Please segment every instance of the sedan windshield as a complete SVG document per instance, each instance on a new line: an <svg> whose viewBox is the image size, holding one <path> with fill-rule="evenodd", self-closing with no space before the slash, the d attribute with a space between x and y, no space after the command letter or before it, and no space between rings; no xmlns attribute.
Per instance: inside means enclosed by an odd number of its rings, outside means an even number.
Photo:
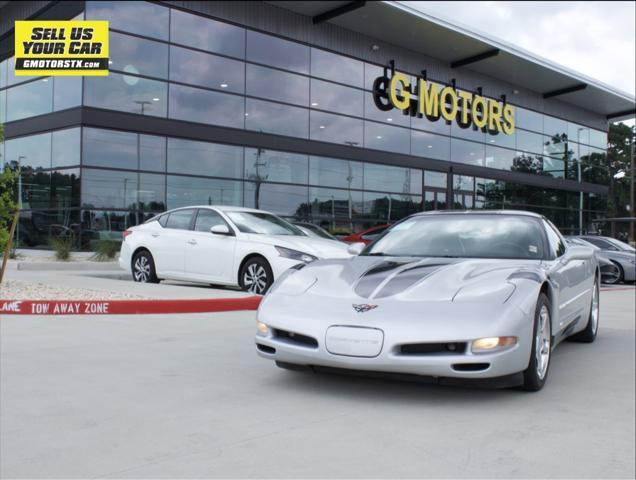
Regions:
<svg viewBox="0 0 636 480"><path fill-rule="evenodd" d="M539 223L530 217L507 215L483 215L426 215L413 217L397 224L364 251L362 255L434 257L495 258L531 259L543 259L543 238Z"/></svg>
<svg viewBox="0 0 636 480"><path fill-rule="evenodd" d="M277 216L268 213L260 212L236 211L228 211L227 215L242 233L273 235L289 235L306 236L301 230Z"/></svg>

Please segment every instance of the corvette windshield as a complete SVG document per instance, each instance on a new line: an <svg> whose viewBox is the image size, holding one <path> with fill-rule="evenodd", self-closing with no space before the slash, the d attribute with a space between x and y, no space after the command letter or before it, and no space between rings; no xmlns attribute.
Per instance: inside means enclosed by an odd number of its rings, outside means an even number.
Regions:
<svg viewBox="0 0 636 480"><path fill-rule="evenodd" d="M259 212L235 211L228 211L227 215L242 233L274 235L289 235L306 236L300 229L282 219L271 214Z"/></svg>
<svg viewBox="0 0 636 480"><path fill-rule="evenodd" d="M393 256L438 257L489 258L543 259L543 240L539 222L529 217L506 215L479 215L430 215L414 217L397 224L382 237L365 249L362 255Z"/></svg>

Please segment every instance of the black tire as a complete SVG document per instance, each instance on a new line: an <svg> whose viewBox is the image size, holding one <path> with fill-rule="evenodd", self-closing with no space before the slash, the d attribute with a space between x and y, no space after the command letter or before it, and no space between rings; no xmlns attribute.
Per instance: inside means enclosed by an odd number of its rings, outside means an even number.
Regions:
<svg viewBox="0 0 636 480"><path fill-rule="evenodd" d="M615 283L615 284L624 283L624 270L622 266L619 263L615 262L612 259L612 263L614 263L618 269L619 273L619 275L618 279Z"/></svg>
<svg viewBox="0 0 636 480"><path fill-rule="evenodd" d="M134 255L131 264L133 279L135 282L146 283L159 283L159 280L156 275L156 272L152 255L146 250L142 250Z"/></svg>
<svg viewBox="0 0 636 480"><path fill-rule="evenodd" d="M594 294L591 301L591 306L590 313L587 324L585 329L569 337L569 339L577 342L588 343L593 343L597 335L600 312L599 289L598 277L594 284Z"/></svg>
<svg viewBox="0 0 636 480"><path fill-rule="evenodd" d="M551 305L547 296L542 292L538 298L535 311L531 353L528 367L523 373L524 382L522 388L528 391L537 391L542 389L548 377L551 356L552 344L551 315ZM541 327L547 323L547 332ZM537 342L540 341L541 348L537 350ZM547 353L547 357L542 356Z"/></svg>
<svg viewBox="0 0 636 480"><path fill-rule="evenodd" d="M260 295L264 295L274 282L273 273L269 264L265 258L259 256L255 256L248 259L243 265L239 273L239 284L242 290Z"/></svg>

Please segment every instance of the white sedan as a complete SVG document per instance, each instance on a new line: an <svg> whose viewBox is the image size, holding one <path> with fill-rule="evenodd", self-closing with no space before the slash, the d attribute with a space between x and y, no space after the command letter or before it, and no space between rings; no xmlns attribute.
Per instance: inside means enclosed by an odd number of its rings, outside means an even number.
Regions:
<svg viewBox="0 0 636 480"><path fill-rule="evenodd" d="M346 258L352 256L347 251L347 245L339 242L310 237L288 222L270 213L253 209L224 206L194 206L170 210L124 232L119 261L120 267L132 274L134 281L156 283L163 279L171 279L234 286L258 294L264 294L276 279L286 270L299 264L325 258Z"/></svg>

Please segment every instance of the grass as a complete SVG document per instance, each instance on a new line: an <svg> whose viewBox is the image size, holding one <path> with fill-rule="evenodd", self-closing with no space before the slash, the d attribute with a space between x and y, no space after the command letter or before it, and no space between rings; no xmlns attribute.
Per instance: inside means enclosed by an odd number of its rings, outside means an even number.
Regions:
<svg viewBox="0 0 636 480"><path fill-rule="evenodd" d="M92 257L97 261L108 261L114 259L120 250L121 242L116 240L107 239L103 239L96 242L95 247L95 255Z"/></svg>
<svg viewBox="0 0 636 480"><path fill-rule="evenodd" d="M71 257L71 253L73 246L73 240L72 236L61 236L59 237L51 237L49 240L50 245L54 250L56 259L62 261L69 261Z"/></svg>

